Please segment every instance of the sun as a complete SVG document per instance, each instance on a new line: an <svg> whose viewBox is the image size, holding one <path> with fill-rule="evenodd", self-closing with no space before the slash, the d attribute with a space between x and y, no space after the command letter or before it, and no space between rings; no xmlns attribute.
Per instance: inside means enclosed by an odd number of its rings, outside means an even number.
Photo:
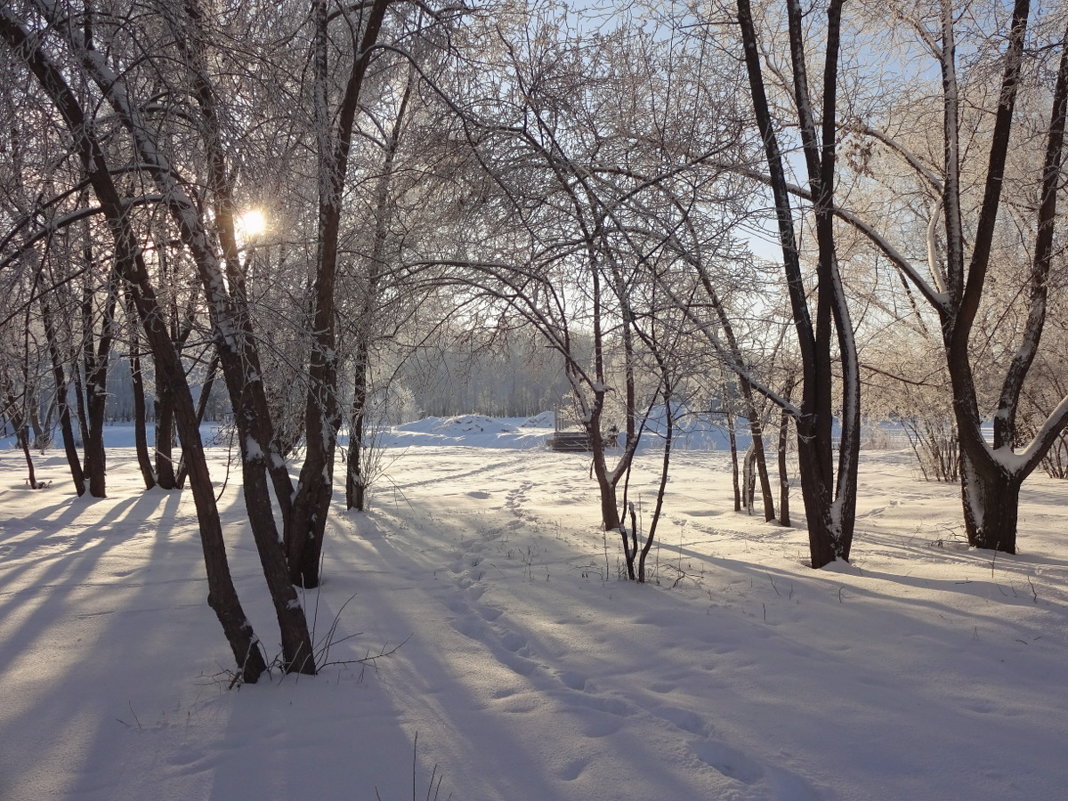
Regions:
<svg viewBox="0 0 1068 801"><path fill-rule="evenodd" d="M267 225L267 221L265 216L261 209L252 208L245 211L240 214L237 221L237 226L240 234L243 238L248 239L260 236L266 231Z"/></svg>

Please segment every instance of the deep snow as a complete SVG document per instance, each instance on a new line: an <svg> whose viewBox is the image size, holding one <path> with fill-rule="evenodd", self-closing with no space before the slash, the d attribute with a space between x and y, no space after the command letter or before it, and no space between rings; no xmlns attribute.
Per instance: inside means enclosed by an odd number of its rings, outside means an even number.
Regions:
<svg viewBox="0 0 1068 801"><path fill-rule="evenodd" d="M548 429L470 416L420 422L388 432L371 513L353 515L334 505L325 549L324 586L303 597L328 663L316 679L284 677L228 691L228 650L209 607L189 493L142 492L131 448L109 451L109 499L78 499L70 489L59 450L35 460L48 489L28 490L19 451L0 449L0 799L95 801L264 801L268 799L411 799L427 797L431 775L442 777L439 797L480 801L832 801L1039 800L1064 798L1068 781L1068 580L1066 484L1035 476L1023 488L1019 556L972 551L961 542L959 488L919 481L905 451L864 452L854 564L810 571L804 530L776 527L731 511L726 454L698 447L678 453L654 564L656 582L642 587L618 579L618 544L598 531L596 495L586 456L541 450ZM274 644L270 609L225 443L211 450L238 588L261 638ZM649 509L658 456L653 449L642 455L631 495ZM128 432L115 430L108 442L128 444Z"/></svg>

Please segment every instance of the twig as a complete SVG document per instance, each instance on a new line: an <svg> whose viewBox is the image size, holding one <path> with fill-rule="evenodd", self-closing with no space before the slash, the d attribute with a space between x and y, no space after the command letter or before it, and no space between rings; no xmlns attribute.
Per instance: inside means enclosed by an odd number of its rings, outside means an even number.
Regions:
<svg viewBox="0 0 1068 801"><path fill-rule="evenodd" d="M410 635L401 642L388 650L384 650L376 654L357 659L332 661L333 662L326 662L319 667L324 667L338 665L363 664L373 664L379 659L393 655L409 641L413 635Z"/></svg>

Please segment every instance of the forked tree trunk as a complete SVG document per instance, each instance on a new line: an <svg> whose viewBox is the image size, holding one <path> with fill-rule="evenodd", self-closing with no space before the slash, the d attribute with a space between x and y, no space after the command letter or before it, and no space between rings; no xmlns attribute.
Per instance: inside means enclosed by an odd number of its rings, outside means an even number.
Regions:
<svg viewBox="0 0 1068 801"><path fill-rule="evenodd" d="M793 89L798 125L814 208L818 249L813 321L797 246L789 187L762 73L761 54L749 0L737 0L738 19L755 115L763 143L775 205L784 270L801 362L802 400L796 415L799 467L809 534L811 566L817 569L837 559L848 560L854 531L859 447L859 371L855 342L837 261L834 230L834 190L837 125L836 98L842 0L829 2L823 71L821 119L818 127L808 81L804 38L805 24L799 0L787 0ZM843 385L840 403L834 402L832 381L833 345L837 345ZM836 405L841 407L842 438L837 449L837 470L832 433Z"/></svg>
<svg viewBox="0 0 1068 801"><path fill-rule="evenodd" d="M335 325L335 289L338 261L339 234L352 133L364 79L390 0L371 0L361 36L353 36L354 59L337 115L337 128L333 130L328 106L327 45L327 5L324 0L314 0L313 9L315 32L313 59L315 67L315 112L320 131L318 150L320 195L319 200L319 235L313 316L313 336L308 375L309 384L305 416L307 449L293 505L284 530L291 582L304 587L318 587L322 542L333 489L333 472L337 433L341 422L341 411L337 395L338 358Z"/></svg>
<svg viewBox="0 0 1068 801"><path fill-rule="evenodd" d="M314 675L316 668L307 620L292 583L275 520L268 474L275 485L275 500L285 516L291 509L293 487L284 462L272 449L273 428L248 300L248 293L234 227L233 171L228 161L219 103L208 65L206 16L198 0L187 0L179 10L165 4L160 7L190 74L190 90L198 104L207 159L207 182L213 205L214 226L222 252L222 259L214 252L202 209L176 180L176 173L156 141L150 139L139 108L130 102L127 86L100 59L85 51L84 41L72 42L123 124L129 130L143 162L152 166L151 174L167 200L168 209L196 265L212 317L215 344L230 398L242 452L242 485L247 516L271 598L282 642L283 670Z"/></svg>
<svg viewBox="0 0 1068 801"><path fill-rule="evenodd" d="M947 188L944 201L950 285L955 291L953 308L942 311L944 345L953 388L954 410L960 444L962 498L967 539L972 546L1015 553L1020 488L1068 422L1068 398L1064 399L1045 422L1021 459L1015 455L1016 422L1021 392L1039 346L1045 322L1059 193L1062 189L1065 124L1068 117L1068 26L1062 35L1061 54L1046 143L1031 270L1027 287L1030 292L1027 320L1019 344L1003 382L994 421L994 441L992 447L985 443L970 358L970 335L979 310L993 248L993 238L1004 185L1030 7L1028 0L1015 0L1003 67L1001 86L991 139L983 197L965 280L964 255L965 238L960 229L959 177L960 165L955 127L959 100L955 89L956 73L953 19L947 10L943 24L943 59Z"/></svg>

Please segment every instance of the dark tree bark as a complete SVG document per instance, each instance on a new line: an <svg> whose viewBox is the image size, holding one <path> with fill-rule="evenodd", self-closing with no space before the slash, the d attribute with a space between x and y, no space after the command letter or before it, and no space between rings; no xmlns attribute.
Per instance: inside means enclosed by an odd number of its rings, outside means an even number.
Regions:
<svg viewBox="0 0 1068 801"><path fill-rule="evenodd" d="M209 364L196 407L196 417L198 426L203 425L207 407L219 367L219 360L217 354ZM179 489L183 488L188 472L184 451L176 475L176 485Z"/></svg>
<svg viewBox="0 0 1068 801"><path fill-rule="evenodd" d="M670 408L672 391L670 382L665 379L663 394L666 409L667 409L664 447L661 464L661 471L655 506L638 560L637 579L640 583L646 582L646 561L654 541L657 528L662 512L667 482L668 482L674 431L674 418ZM663 370L664 364L661 359L660 364ZM636 524L632 524L633 528L637 530Z"/></svg>
<svg viewBox="0 0 1068 801"><path fill-rule="evenodd" d="M112 272L108 279L102 314L101 330L94 349L93 336L93 292L87 288L83 307L84 335L83 356L85 366L86 424L88 435L84 445L85 460L83 469L88 482L90 496L102 498L106 496L106 452L104 446L104 429L107 394L107 384L111 347L114 335L115 315L119 292L118 281ZM95 260L88 243L84 252L88 264Z"/></svg>
<svg viewBox="0 0 1068 801"><path fill-rule="evenodd" d="M157 141L146 136L148 129L121 78L85 49L83 41L68 39L132 138L140 156L166 200L167 207L197 268L211 314L217 353L229 393L242 454L242 487L247 515L277 619L282 642L283 669L287 672L316 673L314 654L304 611L289 580L288 569L273 513L270 480L274 483L275 499L285 515L292 503L292 484L283 459L272 450L273 428L249 309L247 291L234 226L233 174L228 163L218 99L207 67L205 20L197 0L185 0L180 9L165 3L158 8L172 34L200 114L201 132L206 150L207 184L213 203L213 223L222 251L222 261L215 253L200 205L187 193ZM186 381L183 373L180 384L171 381L171 392ZM190 480L194 478L193 464L189 466Z"/></svg>
<svg viewBox="0 0 1068 801"><path fill-rule="evenodd" d="M155 426L155 469L159 486L163 489L175 489L177 486L173 447L175 432L173 388L167 382L156 378L156 398L154 404Z"/></svg>
<svg viewBox="0 0 1068 801"><path fill-rule="evenodd" d="M69 404L69 388L66 378L66 374L49 302L44 297L41 302L42 320L53 372L53 378L56 388L61 436L66 458L77 494L81 497L86 490L81 461L75 443Z"/></svg>
<svg viewBox="0 0 1068 801"><path fill-rule="evenodd" d="M960 168L956 129L958 104L953 20L948 11L944 21L942 62L945 94L945 156L946 184L943 203L946 231L950 303L939 307L948 367L954 396L953 406L960 443L962 494L966 534L972 546L1016 553L1019 486L1034 469L1068 423L1068 398L1053 412L1021 458L1005 459L1017 443L1016 417L1024 381L1036 355L1044 327L1058 193L1064 153L1065 120L1068 109L1068 29L1062 38L1060 63L1051 112L1039 202L1037 234L1028 288L1030 292L1028 318L1019 344L1004 380L994 421L993 447L984 440L971 361L971 335L986 282L1004 182L1030 7L1028 0L1017 0L1014 7L1003 69L1000 94L990 146L984 193L967 270L960 222L959 177Z"/></svg>
<svg viewBox="0 0 1068 801"><path fill-rule="evenodd" d="M368 396L368 374L369 346L365 337L358 335L355 354L353 358L354 380L354 391L350 419L349 442L346 463L346 508L362 511L366 510L366 489L367 483L364 464L365 450L364 444L366 411Z"/></svg>
<svg viewBox="0 0 1068 801"><path fill-rule="evenodd" d="M137 328L140 322L136 315L136 307L127 289L131 334L131 350L129 356L134 413L135 449L139 467L146 489L152 489L157 483L149 453L146 427L147 417L139 338Z"/></svg>
<svg viewBox="0 0 1068 801"><path fill-rule="evenodd" d="M789 431L791 419L789 414L784 408L781 412L777 452L778 461L780 498L779 511L779 522L784 526L790 526L791 522L789 501L790 483L788 472L788 445ZM785 395L789 400L789 392Z"/></svg>
<svg viewBox="0 0 1068 801"><path fill-rule="evenodd" d="M735 427L735 416L729 407L726 416L732 472L732 483L734 503L734 511L739 513L742 509L742 499L737 441L737 437Z"/></svg>
<svg viewBox="0 0 1068 801"><path fill-rule="evenodd" d="M387 143L382 172L378 180L375 193L375 228L371 253L367 265L353 355L354 389L349 428L350 434L346 463L346 506L360 511L365 510L367 482L364 442L371 341L380 285L386 265L386 249L388 230L393 217L393 203L390 196L395 161L406 119L408 106L418 73L412 65L409 69L408 78Z"/></svg>
<svg viewBox="0 0 1068 801"><path fill-rule="evenodd" d="M6 399L9 418L16 437L17 444L23 453L27 468L27 484L32 489L38 489L35 471L30 445L30 429L24 409L25 405L25 398L17 398L9 391Z"/></svg>

